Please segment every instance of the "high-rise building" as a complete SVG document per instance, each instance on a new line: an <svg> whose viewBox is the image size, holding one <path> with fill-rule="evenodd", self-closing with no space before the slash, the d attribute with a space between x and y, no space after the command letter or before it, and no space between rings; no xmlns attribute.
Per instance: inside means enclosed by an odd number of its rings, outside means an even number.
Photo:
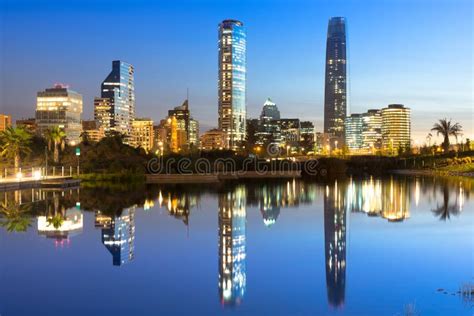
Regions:
<svg viewBox="0 0 474 316"><path fill-rule="evenodd" d="M334 17L329 20L327 36L326 53L325 88L324 113L324 132L340 144L344 141L344 121L346 116L347 102L347 96L346 85L347 81L346 66L347 62L346 55L346 35L345 18L341 17Z"/></svg>
<svg viewBox="0 0 474 316"><path fill-rule="evenodd" d="M261 120L276 120L280 119L280 112L276 104L272 102L273 101L269 98L268 97L264 104L262 110L260 117Z"/></svg>
<svg viewBox="0 0 474 316"><path fill-rule="evenodd" d="M376 109L372 109L367 112L362 114L363 115L362 138L363 146L363 150L368 153L372 153L372 154L381 149L382 141L382 120L381 111Z"/></svg>
<svg viewBox="0 0 474 316"><path fill-rule="evenodd" d="M218 127L226 134L225 148L234 150L238 150L243 147L246 136L246 31L242 22L234 20L225 20L219 24L218 45L218 73Z"/></svg>
<svg viewBox="0 0 474 316"><path fill-rule="evenodd" d="M0 131L4 131L6 128L11 127L12 123L12 120L11 115L1 114L0 115Z"/></svg>
<svg viewBox="0 0 474 316"><path fill-rule="evenodd" d="M287 119L283 119L275 120L279 126L281 135L281 144L285 146L295 147L299 147L300 137L300 119Z"/></svg>
<svg viewBox="0 0 474 316"><path fill-rule="evenodd" d="M102 108L95 115L95 119L100 121L102 125L106 128L106 132L112 130L130 136L132 132L132 123L135 117L135 103L134 80L134 68L131 64L118 60L112 62L112 70L102 83L101 88L101 99L108 99L108 102L97 98L94 103ZM107 110L110 114L106 115Z"/></svg>
<svg viewBox="0 0 474 316"><path fill-rule="evenodd" d="M189 122L188 141L190 149L200 148L199 147L200 142L199 137L199 123L196 119L190 118Z"/></svg>
<svg viewBox="0 0 474 316"><path fill-rule="evenodd" d="M400 104L392 104L381 110L382 116L382 142L383 150L390 153L395 153L400 148L404 149L410 147L411 131L411 126L410 109Z"/></svg>
<svg viewBox="0 0 474 316"><path fill-rule="evenodd" d="M139 147L143 148L145 151L150 152L154 146L154 137L153 120L148 118L136 118L132 123L132 137L131 142L132 146Z"/></svg>
<svg viewBox="0 0 474 316"><path fill-rule="evenodd" d="M363 114L351 114L350 116L346 117L345 122L345 143L347 147L350 151L360 151L363 146L362 127L363 129Z"/></svg>
<svg viewBox="0 0 474 316"><path fill-rule="evenodd" d="M309 121L301 121L300 124L300 144L301 148L305 150L306 152L311 151L313 151L315 146L315 128L313 123Z"/></svg>
<svg viewBox="0 0 474 316"><path fill-rule="evenodd" d="M111 103L109 98L94 98L94 119L97 123L97 125L103 128L104 132L108 133L109 132L111 131L112 117L113 117Z"/></svg>
<svg viewBox="0 0 474 316"><path fill-rule="evenodd" d="M35 119L36 119L37 133L42 136L49 129L56 127L62 128L66 134L66 139L68 144L73 145L80 143L80 135L82 131L81 118L83 107L83 96L76 92L71 90L66 86L58 84L51 88L46 89L37 93L37 103Z"/></svg>

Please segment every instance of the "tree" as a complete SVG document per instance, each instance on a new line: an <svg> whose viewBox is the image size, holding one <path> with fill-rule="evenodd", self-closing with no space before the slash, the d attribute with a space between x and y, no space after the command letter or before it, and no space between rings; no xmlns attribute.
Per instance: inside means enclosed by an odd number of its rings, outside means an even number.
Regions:
<svg viewBox="0 0 474 316"><path fill-rule="evenodd" d="M3 203L0 209L0 214L2 215L2 219L0 222L0 226L5 227L8 232L25 232L31 225L30 206L28 205L20 205L16 204L9 206Z"/></svg>
<svg viewBox="0 0 474 316"><path fill-rule="evenodd" d="M459 210L456 204L450 204L449 200L450 198L449 186L445 183L442 188L443 194L443 204L439 205L434 209L432 209L432 213L433 212L435 216L439 217L440 220L445 221L448 219L450 219L451 215L455 215L455 216L459 215Z"/></svg>
<svg viewBox="0 0 474 316"><path fill-rule="evenodd" d="M444 152L448 152L450 143L449 138L450 136L454 136L457 139L458 136L462 130L462 126L458 123L453 123L445 118L446 119L440 119L437 124L436 122L431 130L437 132L437 136L441 134L443 136L444 140L442 144L444 151Z"/></svg>
<svg viewBox="0 0 474 316"><path fill-rule="evenodd" d="M50 151L52 146L54 150L54 152L53 159L55 163L59 163L59 149L64 150L66 134L63 129L57 126L47 130L45 135L47 140L48 140L48 147Z"/></svg>
<svg viewBox="0 0 474 316"><path fill-rule="evenodd" d="M18 172L20 165L20 161L21 155L26 154L31 152L30 146L31 140L31 135L28 131L23 128L19 127L15 128L9 127L0 133L0 151L1 156L14 160L15 173Z"/></svg>

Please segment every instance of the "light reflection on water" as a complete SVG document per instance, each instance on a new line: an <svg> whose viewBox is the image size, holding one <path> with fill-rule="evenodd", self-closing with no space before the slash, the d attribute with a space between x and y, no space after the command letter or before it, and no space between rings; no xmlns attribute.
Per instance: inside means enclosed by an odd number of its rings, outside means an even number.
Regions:
<svg viewBox="0 0 474 316"><path fill-rule="evenodd" d="M136 235L140 229L135 219L157 210L165 210L167 215L175 218L184 224L188 238L193 214L200 209L202 200L216 200L217 212L217 254L218 295L221 308L231 307L232 311L247 314L260 314L266 309L246 305L247 286L252 283L247 274L249 249L249 209L259 210L264 229L271 229L279 225L282 209L293 209L322 204L322 214L313 213L307 218L322 217L325 265L317 268L325 270L326 308L321 310L330 313L336 311L357 314L360 310L367 314L377 314L360 306L351 310L350 304L346 304L347 280L351 260L348 251L351 218L355 221L361 221L360 216L365 214L373 221L384 221L392 226L411 221L411 207L418 208L421 202L428 207L418 221L427 222L437 218L442 222L449 221L467 211L472 211L471 196L473 182L469 179L391 177L382 179L373 177L365 179L346 179L319 183L296 180L276 182L239 183L222 185L214 188L182 186L144 187L131 189L122 187L113 188L75 189L63 191L40 190L36 189L3 193L1 223L4 229L1 236L5 243L23 233L53 240L56 248L70 247L71 241L81 234L90 234L84 215L94 214L93 231L100 232L101 244L110 253L112 265L116 267L135 264L135 257L138 250ZM11 315L16 315L17 306L1 302L0 315L6 307ZM466 257L459 260L472 260L472 241L466 240ZM468 313L472 301L453 307L456 311ZM302 314L317 313L321 309L308 306L307 310L300 310ZM298 269L299 262L306 258L293 258L291 269ZM214 314L224 311L210 304L210 312ZM160 312L156 307L148 309L145 305L142 310ZM292 249L282 242L282 252ZM465 275L465 281L469 282L473 275ZM288 296L292 298L291 289L287 288ZM212 223L199 229L209 229ZM0 285L3 294L9 292ZM146 260L148 256L144 253L141 257ZM192 312L194 307L190 306L187 311ZM305 242L296 238L293 242ZM428 300L421 305L433 303ZM251 253L254 258L259 253ZM292 227L295 232L300 228ZM263 263L266 258L259 258ZM287 314L280 309L279 313ZM401 306L400 311L407 307Z"/></svg>

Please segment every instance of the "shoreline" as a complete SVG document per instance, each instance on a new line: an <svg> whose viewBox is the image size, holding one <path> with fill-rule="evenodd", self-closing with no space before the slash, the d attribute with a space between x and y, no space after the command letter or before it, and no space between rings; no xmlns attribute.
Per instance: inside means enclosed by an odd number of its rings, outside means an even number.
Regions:
<svg viewBox="0 0 474 316"><path fill-rule="evenodd" d="M428 170L406 169L394 169L396 170L392 170L388 171L388 173L401 175L408 175L415 176L419 175L438 176L449 176L474 178L474 172L470 172L448 171Z"/></svg>

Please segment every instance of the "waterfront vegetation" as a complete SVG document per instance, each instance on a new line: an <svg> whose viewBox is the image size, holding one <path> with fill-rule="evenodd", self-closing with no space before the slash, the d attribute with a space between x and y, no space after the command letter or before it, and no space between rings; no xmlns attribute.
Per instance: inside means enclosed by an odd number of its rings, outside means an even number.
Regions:
<svg viewBox="0 0 474 316"><path fill-rule="evenodd" d="M204 160L209 161L209 168L205 168L204 172L219 172L244 170L255 171L265 167L271 170L287 170L295 167L302 170L305 176L304 162L309 159L317 159L316 172L319 176L329 176L347 174L355 175L382 174L395 169L414 169L418 171L451 175L472 175L474 171L474 152L468 139L454 150L449 151L449 136L458 137L461 130L460 125L445 119L435 124L433 130L442 135L444 140L441 148L430 141L414 153L410 150L400 150L399 155L369 155L365 156L349 155L343 151L326 156L322 155L293 155L267 156L262 152L251 152L238 153L227 150L203 151L194 151L184 154L165 153L161 157L140 148L135 148L127 144L127 138L117 133L111 133L98 142L94 142L83 136L83 142L76 146L67 146L64 130L57 128L49 129L43 137L32 135L26 130L20 127L7 129L0 133L1 158L0 169L13 168L15 173L21 167L27 168L47 166L54 168L66 167L75 169L80 165L80 179L98 185L110 182L143 182L148 171L148 163L152 158L160 159L160 163L170 167L160 172L179 173L178 166L186 161L186 172L202 173L203 169L197 167L197 162Z"/></svg>

